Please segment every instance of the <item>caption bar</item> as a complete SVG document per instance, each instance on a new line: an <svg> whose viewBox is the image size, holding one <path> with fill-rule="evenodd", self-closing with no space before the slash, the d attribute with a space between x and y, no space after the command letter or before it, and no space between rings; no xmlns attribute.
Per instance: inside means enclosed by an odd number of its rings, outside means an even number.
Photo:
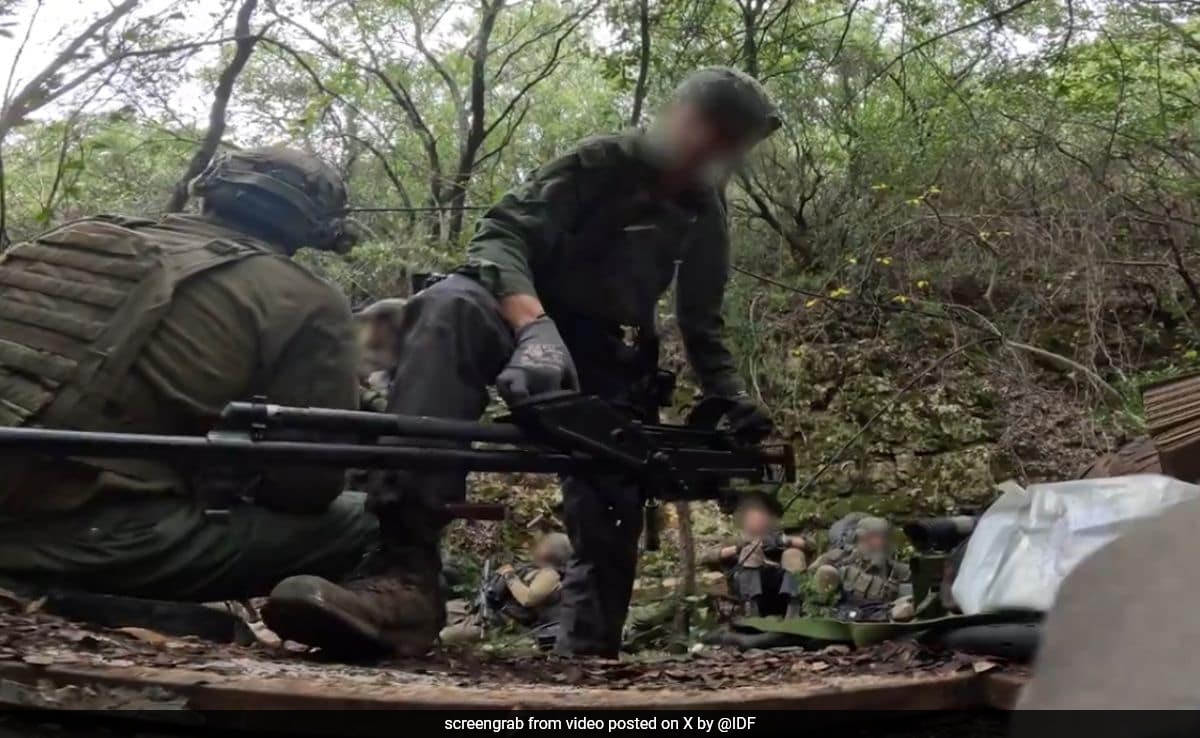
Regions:
<svg viewBox="0 0 1200 738"><path fill-rule="evenodd" d="M664 730L703 733L728 733L753 730L757 719L753 716L733 716L711 717L694 716L664 717L616 717L608 718L586 717L524 717L517 716L498 718L449 718L444 721L444 730L458 732L484 732L505 733L517 731L577 731L615 733L634 731L653 731Z"/></svg>

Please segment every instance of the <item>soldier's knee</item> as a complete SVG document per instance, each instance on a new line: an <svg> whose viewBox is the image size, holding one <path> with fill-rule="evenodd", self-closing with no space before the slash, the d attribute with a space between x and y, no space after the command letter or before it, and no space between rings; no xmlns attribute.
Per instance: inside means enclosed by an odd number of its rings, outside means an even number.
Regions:
<svg viewBox="0 0 1200 738"><path fill-rule="evenodd" d="M406 312L413 312L426 317L450 313L457 315L470 312L481 312L493 313L498 312L498 303L493 295L479 283L465 276L455 275L439 282L413 296L406 306Z"/></svg>
<svg viewBox="0 0 1200 738"><path fill-rule="evenodd" d="M808 564L806 555L802 550L795 548L788 548L782 553L780 562L783 569L792 573L799 573L806 570Z"/></svg>
<svg viewBox="0 0 1200 738"><path fill-rule="evenodd" d="M431 340L444 343L447 335L464 336L462 345L471 347L472 352L503 353L511 352L513 339L511 330L501 314L498 301L489 291L477 282L465 276L454 275L424 290L412 298L406 306L404 326L397 341L398 345L408 348L422 345L422 340Z"/></svg>
<svg viewBox="0 0 1200 738"><path fill-rule="evenodd" d="M820 592L832 592L839 588L841 584L841 577L837 568L831 565L822 565L817 567L813 574L813 581Z"/></svg>

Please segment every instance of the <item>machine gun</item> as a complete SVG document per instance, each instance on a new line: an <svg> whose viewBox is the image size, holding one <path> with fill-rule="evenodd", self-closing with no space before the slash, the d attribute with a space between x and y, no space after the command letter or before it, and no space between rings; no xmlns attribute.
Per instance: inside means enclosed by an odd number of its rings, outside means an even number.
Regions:
<svg viewBox="0 0 1200 738"><path fill-rule="evenodd" d="M730 510L742 486L780 485L796 478L791 447L759 445L717 428L728 407L722 399L705 400L694 409L686 425L642 424L600 398L564 392L515 407L511 417L495 423L275 405L262 401L230 403L224 410L217 428L204 436L130 434L18 427L0 428L0 454L55 457L134 458L162 460L185 472L201 472L213 468L252 472L280 466L307 467L564 474L623 472L639 483L649 505L661 500L719 500ZM443 512L453 517L495 518L497 506L449 505Z"/></svg>
<svg viewBox="0 0 1200 738"><path fill-rule="evenodd" d="M917 553L911 560L914 594L918 603L931 594L936 595L945 609L951 609L953 603L949 588L962 556L960 545L969 538L978 519L974 516L960 515L915 520L904 524L902 528Z"/></svg>

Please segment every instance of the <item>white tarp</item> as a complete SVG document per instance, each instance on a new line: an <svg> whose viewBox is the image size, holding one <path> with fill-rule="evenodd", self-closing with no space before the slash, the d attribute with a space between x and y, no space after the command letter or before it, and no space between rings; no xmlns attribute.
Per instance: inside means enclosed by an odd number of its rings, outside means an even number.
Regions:
<svg viewBox="0 0 1200 738"><path fill-rule="evenodd" d="M1048 611L1063 579L1081 560L1118 536L1131 521L1155 515L1175 504L1200 497L1200 487L1160 475L1135 475L1131 476L1033 485L1024 490L1012 482L1002 486L1003 494L978 521L952 589L955 600L966 614L1016 609Z"/></svg>

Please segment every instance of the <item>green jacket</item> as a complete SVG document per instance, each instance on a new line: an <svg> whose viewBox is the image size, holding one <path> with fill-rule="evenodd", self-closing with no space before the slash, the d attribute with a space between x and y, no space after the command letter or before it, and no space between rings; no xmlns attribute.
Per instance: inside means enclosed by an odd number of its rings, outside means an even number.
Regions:
<svg viewBox="0 0 1200 738"><path fill-rule="evenodd" d="M469 270L498 297L519 294L537 295L551 314L560 311L631 326L653 327L659 298L676 280L676 315L688 356L706 394L730 396L743 388L723 338L722 302L729 271L730 249L726 211L721 194L714 187L669 197L655 191L660 178L640 132L587 139L572 151L536 170L528 180L507 194L481 218L469 247Z"/></svg>
<svg viewBox="0 0 1200 738"><path fill-rule="evenodd" d="M348 300L340 292L267 244L205 216L171 215L158 221L116 217L82 219L10 248L0 258L0 426L26 425L128 433L200 434L211 430L227 402L264 395L281 404L351 409L356 404L356 349ZM174 466L144 459L83 459L51 464L25 457L0 459L0 516L71 510L99 496L186 494L193 490ZM321 510L341 492L343 474L338 470L287 468L265 473L254 494L259 502L286 512Z"/></svg>

